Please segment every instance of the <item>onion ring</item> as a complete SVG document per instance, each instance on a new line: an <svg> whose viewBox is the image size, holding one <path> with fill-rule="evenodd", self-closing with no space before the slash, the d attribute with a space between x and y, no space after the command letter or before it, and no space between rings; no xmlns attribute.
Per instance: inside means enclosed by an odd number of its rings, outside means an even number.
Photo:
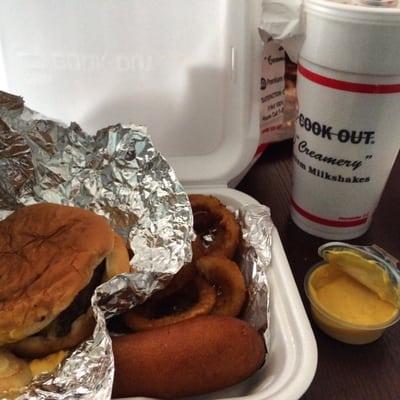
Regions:
<svg viewBox="0 0 400 400"><path fill-rule="evenodd" d="M196 277L196 268L191 263L183 266L172 278L166 287L152 295L152 299L159 299L167 297L171 295L185 286Z"/></svg>
<svg viewBox="0 0 400 400"><path fill-rule="evenodd" d="M192 207L194 218L194 229L197 235L196 239L192 243L193 257L194 261L203 256L223 256L232 259L239 243L240 235L240 226L231 212L216 198L212 196L193 194L188 196ZM212 235L214 240L208 241L204 240L204 235Z"/></svg>
<svg viewBox="0 0 400 400"><path fill-rule="evenodd" d="M214 288L205 280L199 276L196 276L193 281L180 290L172 294L169 298L155 299L151 299L129 311L123 315L123 319L126 325L131 329L135 331L140 331L152 329L176 323L202 315L207 315L212 310L216 300L216 293ZM193 296L197 294L194 304L189 305L189 308L179 309L179 305L182 304L182 299ZM162 311L166 304L169 312L165 313Z"/></svg>
<svg viewBox="0 0 400 400"><path fill-rule="evenodd" d="M205 256L196 261L196 266L199 272L211 283L217 288L217 300L211 314L236 317L240 312L246 299L247 292L243 276L239 268L236 263L226 258L210 256Z"/></svg>

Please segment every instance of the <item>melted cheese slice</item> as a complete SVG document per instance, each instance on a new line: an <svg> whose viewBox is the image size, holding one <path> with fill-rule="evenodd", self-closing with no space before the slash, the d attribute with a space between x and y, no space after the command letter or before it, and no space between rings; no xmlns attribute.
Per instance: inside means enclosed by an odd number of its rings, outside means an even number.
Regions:
<svg viewBox="0 0 400 400"><path fill-rule="evenodd" d="M58 366L68 355L68 353L64 351L59 351L59 352L51 354L45 357L40 359L36 359L32 360L29 364L30 369L33 377L46 373L50 373L54 371Z"/></svg>

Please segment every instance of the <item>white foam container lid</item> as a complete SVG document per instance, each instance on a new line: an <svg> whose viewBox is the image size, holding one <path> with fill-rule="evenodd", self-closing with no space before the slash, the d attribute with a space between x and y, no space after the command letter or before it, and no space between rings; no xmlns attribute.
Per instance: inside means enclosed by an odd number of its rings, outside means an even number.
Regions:
<svg viewBox="0 0 400 400"><path fill-rule="evenodd" d="M174 167L181 181L190 192L215 194L228 205L239 206L256 202L253 198L227 187L227 183L245 168L254 155L259 139L259 84L262 46L257 31L261 10L261 0L84 0L55 1L3 0L0 5L0 89L22 95L29 106L51 117L66 121L75 120L89 132L116 122L132 122L146 125L157 147ZM318 348L277 231L273 230L273 263L268 269L271 291L271 322L272 344L266 365L249 379L227 390L202 397L207 399L226 398L290 400L299 398L309 386L315 374Z"/></svg>

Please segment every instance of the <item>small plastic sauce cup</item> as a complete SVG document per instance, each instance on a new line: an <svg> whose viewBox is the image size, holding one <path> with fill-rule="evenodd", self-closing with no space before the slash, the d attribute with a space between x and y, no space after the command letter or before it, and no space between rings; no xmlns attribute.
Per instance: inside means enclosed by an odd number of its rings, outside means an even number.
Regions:
<svg viewBox="0 0 400 400"><path fill-rule="evenodd" d="M331 314L327 308L320 305L319 299L315 297L316 290L312 290L316 287L321 287L323 277L320 268L324 268L329 264L328 261L322 261L311 268L306 275L304 283L305 292L310 302L312 317L321 330L333 338L345 343L361 345L373 342L382 336L386 328L395 324L400 318L400 312L398 308L390 319L386 318L382 322L376 321L376 323L366 325L362 324L355 324L340 318L336 315ZM334 245L345 245L335 242ZM346 245L347 250L353 247ZM329 248L329 243L323 249ZM323 253L320 248L319 254ZM355 245L354 249L358 249ZM394 281L393 285L397 284Z"/></svg>

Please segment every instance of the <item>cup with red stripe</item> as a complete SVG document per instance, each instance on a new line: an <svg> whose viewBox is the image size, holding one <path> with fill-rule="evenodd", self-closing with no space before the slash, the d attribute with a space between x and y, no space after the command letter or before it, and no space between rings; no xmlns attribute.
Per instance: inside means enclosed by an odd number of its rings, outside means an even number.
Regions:
<svg viewBox="0 0 400 400"><path fill-rule="evenodd" d="M305 0L306 27L305 40L300 53L298 68L297 88L299 108L299 114L297 118L293 152L293 181L291 215L295 223L306 232L327 239L351 239L361 235L367 231L400 147L400 53L397 48L400 41L400 8L390 8L355 5L323 0Z"/></svg>

